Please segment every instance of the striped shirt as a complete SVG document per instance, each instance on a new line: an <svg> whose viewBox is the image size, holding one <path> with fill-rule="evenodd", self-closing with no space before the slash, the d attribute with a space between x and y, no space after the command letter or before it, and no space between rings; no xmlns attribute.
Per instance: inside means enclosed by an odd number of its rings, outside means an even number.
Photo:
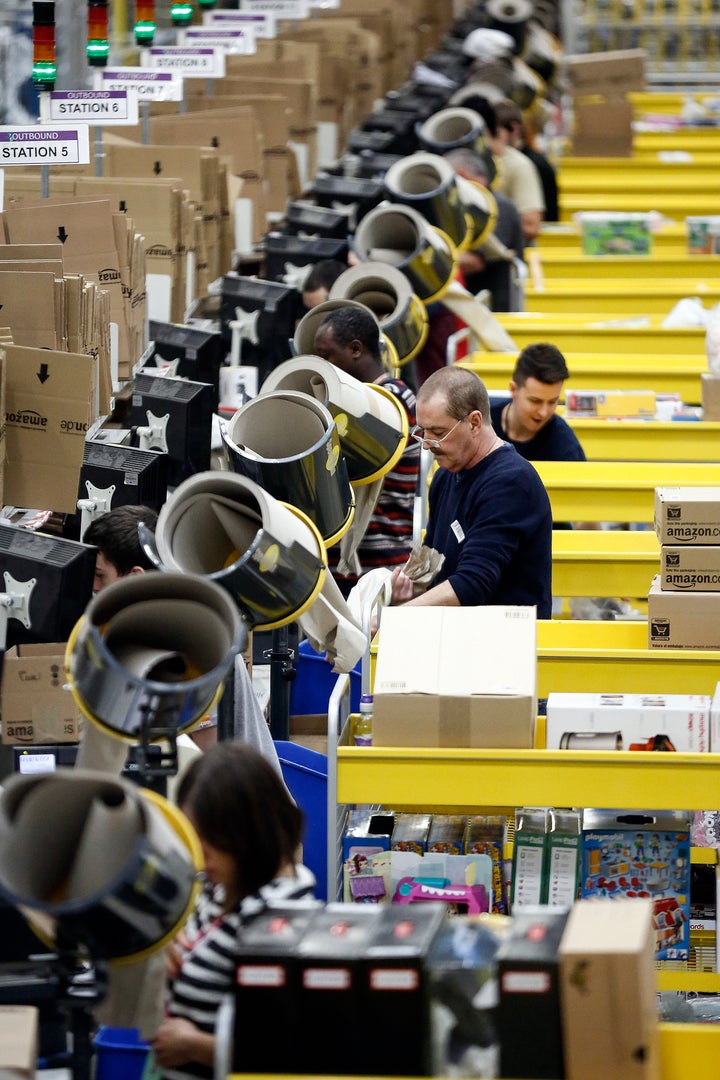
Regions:
<svg viewBox="0 0 720 1080"><path fill-rule="evenodd" d="M314 895L315 879L310 869L299 863L295 868L296 877L279 877L261 889L258 894L246 898L231 912L223 913L218 891L206 885L183 931L189 943L177 975L170 985L167 1015L188 1019L203 1032L213 1033L222 998L232 990L235 982L238 937L244 924L271 904L305 899ZM189 1062L179 1071L166 1071L165 1076L213 1077L213 1069Z"/></svg>

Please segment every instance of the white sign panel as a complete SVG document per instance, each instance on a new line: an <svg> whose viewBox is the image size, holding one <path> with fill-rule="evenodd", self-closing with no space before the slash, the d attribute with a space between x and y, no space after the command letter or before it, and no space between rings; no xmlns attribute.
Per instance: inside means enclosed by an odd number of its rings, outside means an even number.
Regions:
<svg viewBox="0 0 720 1080"><path fill-rule="evenodd" d="M15 166L78 164L88 164L90 160L88 126L84 124L75 129L62 127L52 128L43 125L32 127L0 127L0 167Z"/></svg>
<svg viewBox="0 0 720 1080"><path fill-rule="evenodd" d="M227 53L250 55L257 53L254 34L250 29L239 27L235 28L209 27L190 27L185 32L185 43L192 46L197 45L206 45L222 49Z"/></svg>
<svg viewBox="0 0 720 1080"><path fill-rule="evenodd" d="M225 76L225 55L223 50L207 46L152 46L148 52L151 67L175 72L185 77L219 78Z"/></svg>
<svg viewBox="0 0 720 1080"><path fill-rule="evenodd" d="M308 18L309 14L309 7L308 0L240 0L241 10L253 12L266 12L274 15L279 19L291 20Z"/></svg>
<svg viewBox="0 0 720 1080"><path fill-rule="evenodd" d="M138 109L137 96L133 89L105 90L96 91L52 91L47 95L40 95L41 122L74 123L81 121L104 126L111 125L136 125L138 121Z"/></svg>
<svg viewBox="0 0 720 1080"><path fill-rule="evenodd" d="M235 26L251 28L256 39L273 39L276 35L276 21L275 16L268 12L259 12L228 10L205 11L203 18L204 25L208 27L226 27L231 28Z"/></svg>
<svg viewBox="0 0 720 1080"><path fill-rule="evenodd" d="M112 90L134 87L138 100L151 101L181 101L183 97L183 87L182 78L172 72L138 67L121 67L101 70L103 87Z"/></svg>

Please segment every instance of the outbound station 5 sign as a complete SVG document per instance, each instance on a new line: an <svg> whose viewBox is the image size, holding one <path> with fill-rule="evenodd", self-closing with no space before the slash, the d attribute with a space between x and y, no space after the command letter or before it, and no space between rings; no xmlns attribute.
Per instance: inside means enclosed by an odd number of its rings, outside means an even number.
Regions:
<svg viewBox="0 0 720 1080"><path fill-rule="evenodd" d="M50 126L0 127L0 168L11 166L26 166L60 164L88 164L90 160L88 129L87 124L80 124L77 128L63 127L54 128Z"/></svg>

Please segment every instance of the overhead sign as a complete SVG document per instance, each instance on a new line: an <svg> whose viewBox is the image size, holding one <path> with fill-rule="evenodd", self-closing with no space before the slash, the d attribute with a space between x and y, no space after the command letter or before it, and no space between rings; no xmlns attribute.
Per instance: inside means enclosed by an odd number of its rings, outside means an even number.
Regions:
<svg viewBox="0 0 720 1080"><path fill-rule="evenodd" d="M255 38L270 39L274 38L277 32L275 16L268 12L258 12L220 9L204 13L203 20L204 25L208 27L229 28L236 26L249 28L253 31Z"/></svg>
<svg viewBox="0 0 720 1080"><path fill-rule="evenodd" d="M96 125L136 125L138 121L138 104L136 92L131 87L114 90L109 89L86 91L53 91L47 94L40 95L40 123L73 123L83 121Z"/></svg>
<svg viewBox="0 0 720 1080"><path fill-rule="evenodd" d="M184 31L185 43L189 45L206 45L219 48L228 53L251 55L257 53L255 38L252 29L240 27L229 28L217 27L190 27Z"/></svg>
<svg viewBox="0 0 720 1080"><path fill-rule="evenodd" d="M101 71L103 87L112 90L134 87L139 101L181 101L183 97L183 84L181 76L168 71L128 66L129 67L107 68Z"/></svg>
<svg viewBox="0 0 720 1080"><path fill-rule="evenodd" d="M222 49L206 46L153 46L148 50L151 67L177 72L185 77L219 78L225 76L225 55Z"/></svg>
<svg viewBox="0 0 720 1080"><path fill-rule="evenodd" d="M63 127L53 128L44 125L21 127L0 127L0 168L11 166L24 166L52 164L88 164L90 160L88 128L87 124L80 124L77 129Z"/></svg>

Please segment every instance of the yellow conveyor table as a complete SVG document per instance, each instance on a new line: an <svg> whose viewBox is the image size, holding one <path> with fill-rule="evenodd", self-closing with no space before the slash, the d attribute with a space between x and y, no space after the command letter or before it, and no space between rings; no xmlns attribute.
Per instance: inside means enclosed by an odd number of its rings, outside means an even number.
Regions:
<svg viewBox="0 0 720 1080"><path fill-rule="evenodd" d="M635 119L640 121L647 115L664 115L679 118L689 101L704 108L712 110L716 106L717 96L708 91L700 92L688 88L688 91L678 90L654 90L632 91L627 94L627 99L632 106Z"/></svg>
<svg viewBox="0 0 720 1080"><path fill-rule="evenodd" d="M708 128L680 129L669 131L653 131L635 132L633 139L633 155L644 153L651 153L655 154L681 151L686 154L705 153L720 153L720 127Z"/></svg>
<svg viewBox="0 0 720 1080"><path fill-rule="evenodd" d="M653 174L660 183L664 183L663 177L674 182L675 186L682 190L685 179L704 174L720 163L720 141L714 147L710 144L707 150L697 155L687 153L680 156L655 153L652 157L648 154L621 157L613 156L603 157L563 155L556 163L557 173L563 184L581 177L614 179L623 177L631 179L637 177L642 183Z"/></svg>
<svg viewBox="0 0 720 1080"><path fill-rule="evenodd" d="M551 692L663 693L691 693L713 695L719 679L720 667L720 651L700 649L649 649L647 621L625 621L539 620L538 625L538 696L545 697ZM686 806L685 800L678 803L669 800L668 806ZM585 797L580 805L597 805Z"/></svg>
<svg viewBox="0 0 720 1080"><path fill-rule="evenodd" d="M607 390L637 390L644 389L667 393L678 393L682 401L691 404L699 404L701 400L701 374L709 369L704 354L695 356L638 354L608 351L599 354L574 352L565 349L560 336L537 334L521 344L546 340L553 342L563 352L571 374L565 385L566 389ZM516 359L517 353L473 353L467 360L459 361L460 365L475 371L483 380L489 390L507 390ZM512 333L513 340L517 341L516 335ZM669 453L665 458L673 459Z"/></svg>
<svg viewBox="0 0 720 1080"><path fill-rule="evenodd" d="M533 342L551 341L564 353L597 353L649 354L656 356L672 356L692 354L705 358L705 327L664 328L660 325L663 315L648 315L648 325L639 325L627 315L618 311L605 314L587 308L583 311L563 313L528 310L524 312L498 313L496 317L520 349Z"/></svg>
<svg viewBox="0 0 720 1080"><path fill-rule="evenodd" d="M720 487L720 463L688 463L666 462L534 461L534 465L544 483L550 499L554 519L558 521L631 522L652 524L654 517L654 493L656 487Z"/></svg>
<svg viewBox="0 0 720 1080"><path fill-rule="evenodd" d="M546 282L544 288L538 289L529 284L525 290L525 308L529 311L541 311L559 314L593 311L598 319L609 313L622 313L626 316L639 316L653 313L667 316L681 298L698 295L707 310L720 302L720 277L709 285L699 267L696 276L679 281L637 279L622 276L594 281L585 281L572 278L557 278Z"/></svg>
<svg viewBox="0 0 720 1080"><path fill-rule="evenodd" d="M704 421L670 421L565 417L582 444L587 458L594 461L626 461L717 462L720 458L720 422Z"/></svg>
<svg viewBox="0 0 720 1080"><path fill-rule="evenodd" d="M574 215L580 212L591 211L630 213L643 213L654 211L672 219L683 219L689 215L716 215L720 213L720 190L689 194L679 189L677 184L665 189L657 188L654 192L642 191L636 192L629 183L625 192L563 194L561 188L560 195L559 215L561 221L571 220Z"/></svg>
<svg viewBox="0 0 720 1080"><path fill-rule="evenodd" d="M649 530L634 531L624 530L567 530L555 529L553 533L552 564L553 594L565 597L600 597L613 596L637 599L647 597L653 576L660 571L660 547L655 533Z"/></svg>
<svg viewBox="0 0 720 1080"><path fill-rule="evenodd" d="M646 255L589 255L581 252L571 253L548 251L539 253L537 260L547 287L553 289L556 279L597 282L610 278L615 285L618 279L632 279L635 284L657 278L672 283L687 283L690 290L697 287L695 283L700 282L710 289L720 283L720 255L690 255L685 252L656 252Z"/></svg>

